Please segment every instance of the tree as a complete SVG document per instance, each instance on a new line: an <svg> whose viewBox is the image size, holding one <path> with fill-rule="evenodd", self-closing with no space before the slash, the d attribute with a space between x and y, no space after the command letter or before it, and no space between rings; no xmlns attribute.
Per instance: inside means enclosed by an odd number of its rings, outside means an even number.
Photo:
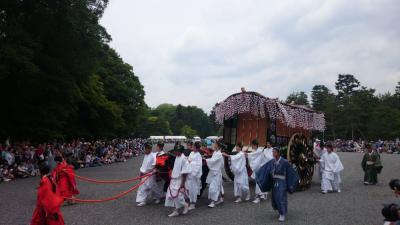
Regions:
<svg viewBox="0 0 400 225"><path fill-rule="evenodd" d="M304 94L306 93L302 91L300 92L294 92L288 96L285 102L289 104L302 105L309 106L309 103L307 94Z"/></svg>
<svg viewBox="0 0 400 225"><path fill-rule="evenodd" d="M322 85L315 85L312 90L311 97L312 107L314 110L321 111L327 108L328 103L334 96L331 92L326 86Z"/></svg>
<svg viewBox="0 0 400 225"><path fill-rule="evenodd" d="M216 134L219 126L215 124L215 120L211 118L201 109L195 106L189 106L166 104L162 104L154 109L150 110L150 114L164 119L170 123L172 132L175 135L181 135L182 129L186 124L192 129L196 131L199 136L204 137L211 135Z"/></svg>
<svg viewBox="0 0 400 225"><path fill-rule="evenodd" d="M338 80L335 84L336 89L338 92L337 97L338 101L341 105L346 104L349 98L357 91L360 86L360 82L352 75L351 74L347 74L343 75L344 74L339 74L338 76Z"/></svg>
<svg viewBox="0 0 400 225"><path fill-rule="evenodd" d="M188 125L184 125L181 129L181 134L191 139L192 138L197 135L197 131L193 129L189 126Z"/></svg>
<svg viewBox="0 0 400 225"><path fill-rule="evenodd" d="M164 120L159 117L151 116L142 121L141 126L139 130L139 134L137 136L144 138L148 138L151 136L162 136L171 135L172 133L169 122Z"/></svg>

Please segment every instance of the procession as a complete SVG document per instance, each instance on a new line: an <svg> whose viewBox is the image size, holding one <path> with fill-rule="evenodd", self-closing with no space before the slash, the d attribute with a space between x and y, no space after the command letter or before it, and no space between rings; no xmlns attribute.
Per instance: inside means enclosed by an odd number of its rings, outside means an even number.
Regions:
<svg viewBox="0 0 400 225"><path fill-rule="evenodd" d="M294 225L400 225L400 68L397 64L400 60L400 9L397 0L366 1L324 0L219 1L57 0L2 0L0 6L0 224L15 225L111 225L139 224L148 225L201 225L208 224L233 225L289 224Z"/></svg>
<svg viewBox="0 0 400 225"><path fill-rule="evenodd" d="M72 207L76 204L101 204L108 201L116 201L136 189L136 207L146 208L152 205L161 205L172 210L165 217L190 216L195 211L202 208L225 208L227 198L236 204L250 203L254 205L266 204L269 200L278 222L285 222L290 215L288 194L296 196L298 192L308 192L316 176L320 191L314 195L341 194L343 182L342 175L345 169L340 157L335 151L339 145L317 139L311 140L312 130L323 129L325 122L321 114L289 104L283 104L254 92L247 92L242 88L241 92L232 95L220 103L216 109L216 120L223 117L224 136L207 140L194 141L188 140L168 144L167 149L163 140L156 142L150 140L129 142L133 146L125 145L127 149L139 149L136 153L142 160L137 177L121 180L101 180L76 175L73 166L66 161L70 154L59 150L51 150L53 165L46 156L48 162L38 161L41 180L37 192L37 202L30 224L65 224L61 208ZM366 186L377 186L378 176L384 168L378 149L369 143L365 146L364 155L359 160L364 176L360 181ZM99 184L116 184L134 181L138 184L115 196L99 199L80 199L82 193L79 189L81 182L91 182ZM400 183L398 179L391 179L390 186L397 196ZM388 220L394 216L390 213L396 205L390 205L389 209L383 208L382 213ZM231 180L233 184L228 187L233 196L228 196L224 182ZM207 204L199 204L199 199L207 199ZM251 103L239 108L243 101ZM116 142L118 147L123 149L122 142ZM309 119L300 122L300 117ZM225 110L234 108L234 112ZM282 117L284 111L287 117Z"/></svg>
<svg viewBox="0 0 400 225"><path fill-rule="evenodd" d="M280 149L267 142L267 147L259 147L256 139L251 141L251 146L244 151L242 143L238 143L233 151L236 154L228 153L223 149L227 146L216 140L210 147L200 142L176 143L171 150L164 150L164 142L158 142L155 146L144 144L144 156L139 171L141 184L137 190L135 200L128 196L130 204L145 209L153 206L171 208L171 212L162 216L166 218L180 216L190 217L193 212L200 209L227 208L226 198L234 204L250 204L247 209L260 204L268 204L275 212L277 221L284 222L288 216L290 224L290 209L287 194L296 196L299 189L299 176L287 160L282 157ZM43 164L40 168L41 179L38 191L36 208L32 216L31 224L64 224L63 209L86 203L80 203L80 195L86 195L78 188L83 180L76 178L73 170L61 156L55 156L57 164L51 173L48 165ZM318 138L314 143L315 147L313 153L318 162L316 169L320 191L313 193L317 198L324 194L336 195L341 193L342 174L345 169L337 153L333 152L333 146L329 143L323 144ZM359 162L365 173L363 177L359 177L359 182L367 186L371 185L375 186L378 182L378 175L383 167L379 154L368 145L364 156L360 155ZM224 167L227 162L234 176L232 183L227 187L233 190L224 190L224 180L228 179ZM397 178L390 181L390 186L395 195L399 195L400 182ZM393 217L393 205L387 205L387 218ZM207 173L206 180L202 180L203 171ZM201 204L197 203L200 199L207 200ZM233 194L233 196L227 196L226 192ZM255 174L253 179L251 174ZM251 185L254 180L255 184Z"/></svg>

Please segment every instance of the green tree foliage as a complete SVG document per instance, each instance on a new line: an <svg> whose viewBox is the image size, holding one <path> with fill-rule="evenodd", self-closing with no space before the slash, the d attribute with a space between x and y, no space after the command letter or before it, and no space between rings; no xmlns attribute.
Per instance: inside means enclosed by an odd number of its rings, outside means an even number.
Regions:
<svg viewBox="0 0 400 225"><path fill-rule="evenodd" d="M157 117L161 120L168 122L173 135L183 135L191 137L197 135L204 137L211 135L215 135L220 127L215 123L215 114L211 113L209 117L202 109L195 106L189 106L166 104L162 104L154 109L149 109L149 115ZM156 132L154 132L149 135L155 135Z"/></svg>
<svg viewBox="0 0 400 225"><path fill-rule="evenodd" d="M2 109L0 137L6 137L10 136L16 139L28 138L33 139L64 138L82 136L87 137L112 136L134 132L137 127L137 123L145 107L143 88L129 65L125 64L117 54L107 44L111 38L99 21L108 2L107 0L75 0L67 1L59 0L25 1L4 0L0 2L0 84Z"/></svg>
<svg viewBox="0 0 400 225"><path fill-rule="evenodd" d="M147 138L150 136L157 136L172 135L172 131L171 131L169 122L159 117L153 116L149 116L149 117L141 121L141 126L140 133L137 135L138 137Z"/></svg>
<svg viewBox="0 0 400 225"><path fill-rule="evenodd" d="M309 103L307 94L304 94L306 93L302 91L300 92L294 92L288 96L285 102L289 104L302 105L309 106Z"/></svg>
<svg viewBox="0 0 400 225"><path fill-rule="evenodd" d="M339 74L338 76L338 80L335 84L335 87L338 92L337 97L339 105L340 104L346 104L350 97L357 91L360 86L360 82L352 75L348 74L342 75L344 74Z"/></svg>
<svg viewBox="0 0 400 225"><path fill-rule="evenodd" d="M313 109L320 111L324 109L326 109L327 106L330 102L334 96L331 92L326 86L322 85L315 85L312 90L311 97L311 101Z"/></svg>
<svg viewBox="0 0 400 225"><path fill-rule="evenodd" d="M324 112L325 114L327 128L324 135L329 138L356 139L360 138L367 139L393 139L400 136L400 98L398 92L400 93L400 83L396 88L395 94L388 93L383 95L376 95L374 89L369 89L366 87L361 86L360 82L352 75L339 75L335 86L337 90L337 95L333 94L328 88L322 85L315 85L312 91L311 98L313 109Z"/></svg>
<svg viewBox="0 0 400 225"><path fill-rule="evenodd" d="M184 125L181 129L181 134L189 138L192 138L196 136L197 134L196 130L192 129L190 126L186 125Z"/></svg>

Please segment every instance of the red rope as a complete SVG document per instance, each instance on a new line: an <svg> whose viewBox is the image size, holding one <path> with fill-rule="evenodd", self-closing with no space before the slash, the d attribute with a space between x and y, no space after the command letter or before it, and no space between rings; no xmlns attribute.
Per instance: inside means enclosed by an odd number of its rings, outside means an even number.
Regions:
<svg viewBox="0 0 400 225"><path fill-rule="evenodd" d="M187 188L181 187L180 187L176 193L175 197L172 193L172 191L169 185L168 189L169 187L169 191L171 195L171 198L174 199L178 197L179 193L184 193L185 195L186 189ZM184 191L181 191L182 190Z"/></svg>
<svg viewBox="0 0 400 225"><path fill-rule="evenodd" d="M74 176L76 178L83 181L96 183L101 184L110 184L121 183L125 183L133 181L139 180L145 177L149 174L153 172L151 171L148 173L144 174L144 175L132 178L123 180L99 180L91 178L89 178L77 175L78 174L68 174ZM64 172L66 172L65 170Z"/></svg>
<svg viewBox="0 0 400 225"><path fill-rule="evenodd" d="M152 176L152 173L147 173L149 174L144 175L145 177L142 181L126 191L111 197L102 199L93 199L87 200L89 199L70 198L64 197L64 199L78 202L89 203L97 203L109 201L117 199L122 197L126 195L136 189L144 183L148 178Z"/></svg>

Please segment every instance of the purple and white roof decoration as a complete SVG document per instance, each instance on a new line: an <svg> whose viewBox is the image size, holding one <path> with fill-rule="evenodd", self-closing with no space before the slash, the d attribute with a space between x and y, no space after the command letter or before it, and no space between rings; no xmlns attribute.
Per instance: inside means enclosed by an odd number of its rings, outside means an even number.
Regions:
<svg viewBox="0 0 400 225"><path fill-rule="evenodd" d="M305 107L286 104L281 102L277 99L273 99L267 98L255 92L244 92L240 93L237 93L230 96L225 100L217 104L213 109L216 116L216 123L223 124L224 120L229 119L240 113L250 113L256 116L263 118L267 116L271 119L277 119L281 121L289 127L295 128L298 127L308 130L312 130L323 131L325 128L325 119L323 113L319 113Z"/></svg>

